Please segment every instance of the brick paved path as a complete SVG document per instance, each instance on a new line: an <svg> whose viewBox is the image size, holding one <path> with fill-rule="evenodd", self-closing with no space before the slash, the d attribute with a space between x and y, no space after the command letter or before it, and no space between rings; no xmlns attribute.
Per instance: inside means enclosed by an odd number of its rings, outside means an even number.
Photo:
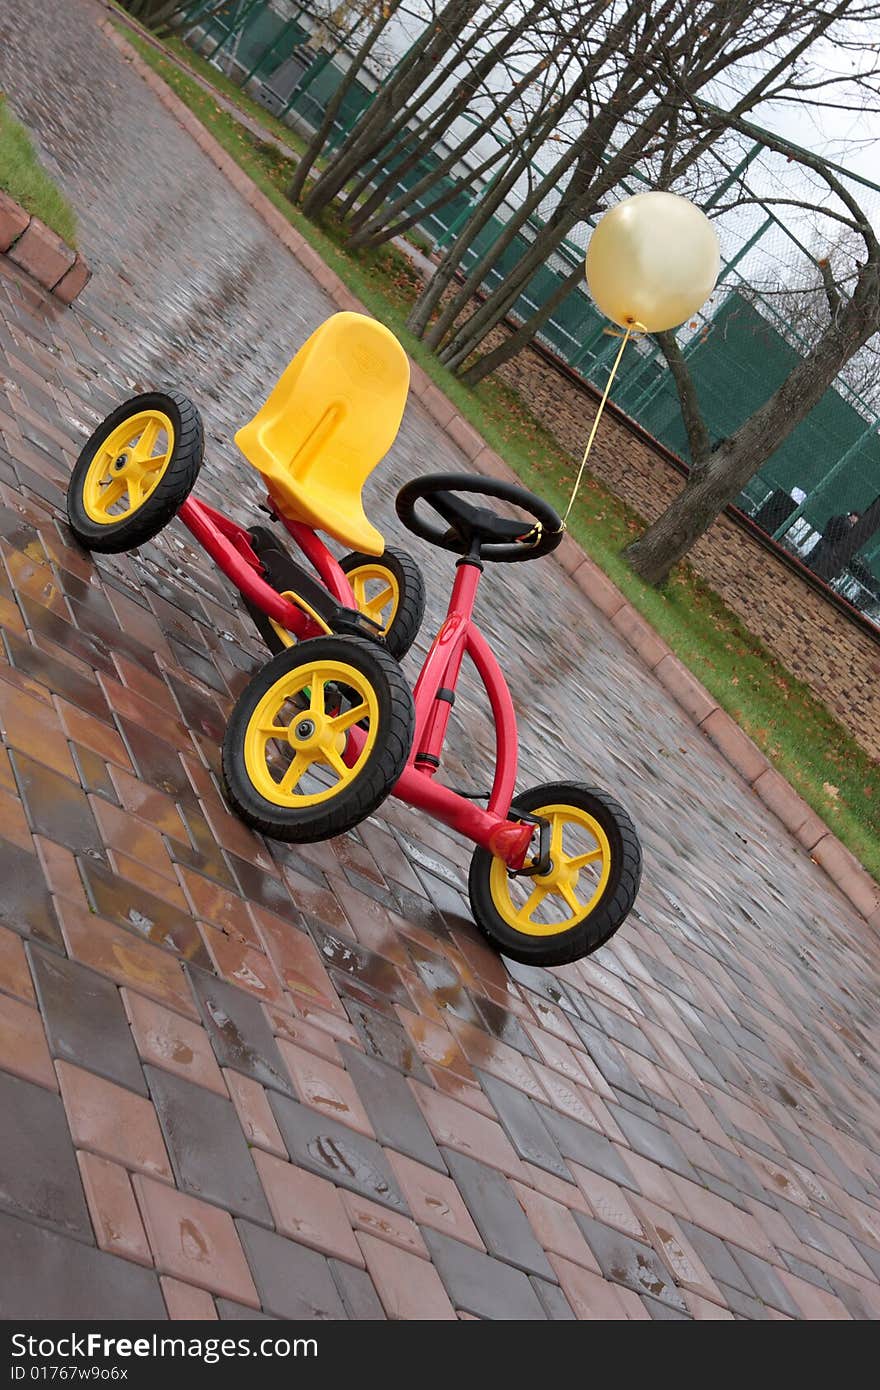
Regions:
<svg viewBox="0 0 880 1390"><path fill-rule="evenodd" d="M83 433L127 392L172 379L190 391L207 417L208 455L199 493L247 517L242 494L258 495L229 439L330 305L97 33L87 0L71 0L45 25L45 5L28 0L0 19L0 83L37 134L81 214L83 247L97 274L76 310L60 312L5 266L0 273L0 982L0 1316L275 1317L873 1317L880 1311L880 1229L875 938L549 562L510 571L511 601L490 572L480 612L510 675L523 730L522 787L562 772L608 784L630 805L644 835L647 869L637 912L599 957L555 973L504 967L475 937L464 896L468 848L394 802L346 839L299 849L263 843L227 813L216 786L217 751L226 713L262 653L231 593L177 525L138 555L93 560L74 548L62 520L65 479ZM390 501L402 478L462 461L415 404L372 496L372 510L397 540ZM455 723L450 776L484 779L485 711ZM437 619L451 565L419 545ZM511 615L533 620L514 638Z"/></svg>

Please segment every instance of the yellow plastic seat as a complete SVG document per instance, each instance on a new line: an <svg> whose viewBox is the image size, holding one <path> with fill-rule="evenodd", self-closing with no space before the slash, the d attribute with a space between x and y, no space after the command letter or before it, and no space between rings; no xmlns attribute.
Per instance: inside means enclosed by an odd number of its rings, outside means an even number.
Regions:
<svg viewBox="0 0 880 1390"><path fill-rule="evenodd" d="M385 548L384 538L365 516L362 500L363 484L396 439L407 398L410 374L407 356L393 334L379 322L358 313L339 312L323 323L295 355L257 415L237 432L234 439L244 456L262 475L274 507L282 515L322 531L353 549L380 556Z"/></svg>

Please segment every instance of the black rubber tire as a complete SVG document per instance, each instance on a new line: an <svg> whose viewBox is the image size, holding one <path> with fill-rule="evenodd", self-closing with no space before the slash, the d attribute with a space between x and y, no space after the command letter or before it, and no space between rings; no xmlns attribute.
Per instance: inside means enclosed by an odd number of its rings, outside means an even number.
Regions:
<svg viewBox="0 0 880 1390"><path fill-rule="evenodd" d="M67 493L67 509L70 528L78 542L86 549L101 553L118 553L134 549L152 539L172 519L195 485L203 459L204 447L203 425L198 410L186 396L173 390L140 394L127 400L101 422L82 449L72 472ZM90 520L82 501L83 482L98 446L120 425L133 415L148 409L160 410L169 417L174 429L174 442L171 460L163 476L153 491L134 513L121 516L118 522L103 525Z"/></svg>
<svg viewBox="0 0 880 1390"><path fill-rule="evenodd" d="M415 714L411 691L395 659L380 645L359 637L322 636L303 641L275 656L250 682L238 700L228 724L222 748L222 769L226 796L233 810L252 828L272 838L297 844L327 839L350 830L374 812L395 785L406 764L414 734ZM379 726L374 746L361 771L339 795L312 808L297 810L276 805L256 791L246 769L243 749L245 732L253 712L265 693L288 670L312 659L329 659L348 662L367 678L378 696Z"/></svg>
<svg viewBox="0 0 880 1390"><path fill-rule="evenodd" d="M418 564L408 553L391 547L386 547L382 556L377 557L355 552L344 556L339 563L346 574L366 563L387 569L397 582L400 596L397 610L384 636L386 649L399 661L409 651L418 633L424 616L426 599L424 580Z"/></svg>
<svg viewBox="0 0 880 1390"><path fill-rule="evenodd" d="M547 783L528 790L515 799L511 811L533 812L548 804L559 803L579 807L595 818L606 832L611 850L611 872L603 894L593 911L581 922L556 936L532 937L509 926L497 911L491 894L489 876L494 857L480 846L475 849L471 862L468 885L471 907L476 925L495 950L517 962L539 966L557 966L572 962L591 954L608 941L621 925L632 908L638 891L642 868L642 852L637 832L629 815L615 799L601 789L577 783Z"/></svg>

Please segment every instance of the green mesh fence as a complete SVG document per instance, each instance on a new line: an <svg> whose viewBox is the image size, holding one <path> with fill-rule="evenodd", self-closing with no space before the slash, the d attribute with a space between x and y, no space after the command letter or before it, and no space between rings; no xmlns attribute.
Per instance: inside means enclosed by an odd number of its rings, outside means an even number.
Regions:
<svg viewBox="0 0 880 1390"><path fill-rule="evenodd" d="M769 202L785 174L784 161L759 144L728 142L706 186L714 188L732 171L747 180L756 204L715 220L722 246L722 274L714 299L679 334L713 444L724 439L765 402L792 369L808 344L802 328L780 291L809 259L804 228L783 226ZM739 506L880 626L880 500L880 435L880 392L870 400L840 380L761 468L739 499ZM202 23L203 0L191 7L185 33L190 43L283 119L316 127L344 72L338 50L327 34L319 38L300 20L306 9L290 0L233 0ZM611 398L654 437L687 461L689 448L675 390L660 351L651 340L640 340L626 354ZM565 297L539 332L538 339L581 376L600 389L606 384L615 345L582 282ZM583 259L591 227L583 223L534 275L512 309L513 319L526 320ZM450 244L482 190L460 190L450 202L421 219L420 229L440 247ZM554 203L549 199L486 273L484 289L497 286L520 260ZM374 93L358 81L347 94L330 139L340 143ZM495 240L514 209L506 206L477 236L461 261L464 269L473 266ZM841 531L839 519L851 512L861 513L856 554L844 543L839 566L825 536ZM437 151L400 177L398 193L411 188L443 155ZM859 185L858 194L873 214L880 215L880 187L840 171ZM718 202L717 191L703 206ZM825 192L816 184L817 203Z"/></svg>

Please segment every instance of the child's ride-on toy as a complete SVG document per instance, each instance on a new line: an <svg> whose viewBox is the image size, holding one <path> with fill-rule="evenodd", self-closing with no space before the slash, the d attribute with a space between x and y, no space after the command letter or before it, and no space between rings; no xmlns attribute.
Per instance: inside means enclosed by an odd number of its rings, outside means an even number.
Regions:
<svg viewBox="0 0 880 1390"><path fill-rule="evenodd" d="M577 783L551 783L514 796L518 741L513 704L500 668L471 617L484 562L536 559L557 547L564 530L553 508L521 488L491 479L457 474L427 476L408 483L397 496L397 515L414 534L459 556L448 612L411 694L397 662L416 636L425 604L420 572L410 557L389 550L362 510L362 484L396 437L408 390L408 360L393 335L373 320L343 312L324 323L297 354L254 419L236 434L236 442L267 483L269 514L283 525L313 568L305 569L266 526L247 530L189 495L202 461L202 432L197 410L174 392L144 394L121 406L92 434L75 467L67 496L71 528L90 549L117 552L148 541L176 513L237 587L274 655L239 697L226 731L222 761L228 801L247 823L270 836L289 841L312 841L344 832L371 814L389 793L426 812L476 842L468 881L476 924L497 950L521 962L553 965L577 959L601 946L621 924L635 900L641 869L640 844L627 813L605 792ZM452 790L435 781L464 656L469 656L488 694L496 728L496 770L485 809L474 803L485 798ZM529 514L528 523L473 504L461 494L499 499ZM315 530L353 547L338 563ZM442 526L417 511L419 501L434 509Z"/></svg>

